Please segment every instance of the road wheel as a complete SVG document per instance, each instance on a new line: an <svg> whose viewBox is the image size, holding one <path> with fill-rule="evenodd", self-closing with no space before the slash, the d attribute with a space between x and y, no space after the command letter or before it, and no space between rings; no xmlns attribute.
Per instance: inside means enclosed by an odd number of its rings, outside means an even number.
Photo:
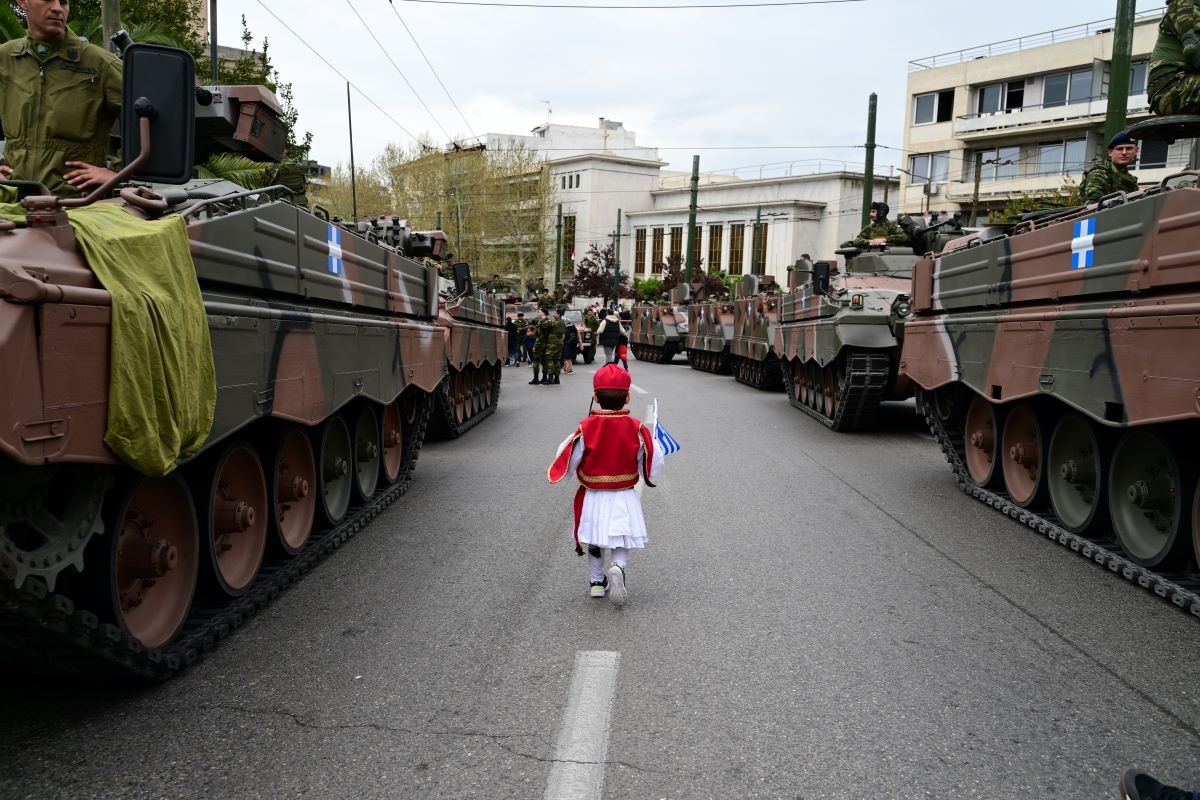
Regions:
<svg viewBox="0 0 1200 800"><path fill-rule="evenodd" d="M267 487L260 460L254 448L244 441L233 441L226 445L205 481L197 484L204 494L198 494L199 504L206 508L206 540L209 563L218 588L228 596L240 596L251 583L261 564L267 538L268 510Z"/></svg>
<svg viewBox="0 0 1200 800"><path fill-rule="evenodd" d="M1005 485L1014 502L1024 508L1038 507L1044 505L1046 493L1045 466L1046 462L1044 433L1037 414L1030 403L1023 401L1014 405L1005 416L1000 455Z"/></svg>
<svg viewBox="0 0 1200 800"><path fill-rule="evenodd" d="M382 419L382 441L383 451L381 460L380 479L388 486L392 485L398 480L402 466L404 431L403 414L400 407L400 400L396 399L385 407Z"/></svg>
<svg viewBox="0 0 1200 800"><path fill-rule="evenodd" d="M1190 495L1195 489L1195 468L1190 460L1182 459L1161 431L1139 428L1125 431L1114 450L1109 478L1109 505L1113 525L1120 541L1133 560L1145 566L1169 571L1192 553L1190 530L1192 505Z"/></svg>
<svg viewBox="0 0 1200 800"><path fill-rule="evenodd" d="M381 456L383 448L380 423L373 403L365 401L359 404L354 416L354 459L353 482L355 494L359 500L366 501L375 494L378 484Z"/></svg>
<svg viewBox="0 0 1200 800"><path fill-rule="evenodd" d="M349 430L341 415L335 415L322 424L313 435L318 464L317 509L324 525L332 527L344 517L350 503L352 478L351 467L353 456Z"/></svg>
<svg viewBox="0 0 1200 800"><path fill-rule="evenodd" d="M997 455L1000 444L1000 407L976 395L968 407L964 437L965 457L966 465L971 478L978 486L987 488L998 485L1002 477L1002 470L997 469Z"/></svg>
<svg viewBox="0 0 1200 800"><path fill-rule="evenodd" d="M300 428L292 427L285 430L275 445L274 453L268 463L272 464L271 478L268 482L268 502L272 512L270 523L273 545L290 557L301 550L311 534L316 510L316 466L311 444L306 434Z"/></svg>
<svg viewBox="0 0 1200 800"><path fill-rule="evenodd" d="M1061 526L1072 533L1083 534L1107 530L1109 523L1107 488L1107 473L1111 449L1107 434L1080 414L1072 412L1063 416L1056 425L1050 440L1046 471L1051 507Z"/></svg>

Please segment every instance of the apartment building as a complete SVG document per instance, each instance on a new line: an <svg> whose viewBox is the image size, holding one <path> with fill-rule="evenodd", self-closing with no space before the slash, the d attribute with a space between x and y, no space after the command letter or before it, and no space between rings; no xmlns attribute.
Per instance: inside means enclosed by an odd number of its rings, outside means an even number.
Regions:
<svg viewBox="0 0 1200 800"><path fill-rule="evenodd" d="M909 64L904 145L906 162L899 206L903 214L927 210L960 211L968 218L975 198L976 167L979 167L978 218L982 218L1017 195L1058 191L1068 179L1078 185L1084 170L1108 155L1103 136L1108 102L1115 20L1108 19L915 60ZM1163 9L1138 13L1134 32L1127 115L1129 125L1150 116L1146 89L1149 63ZM1190 142L1167 143L1144 141L1134 172L1144 186L1186 166Z"/></svg>

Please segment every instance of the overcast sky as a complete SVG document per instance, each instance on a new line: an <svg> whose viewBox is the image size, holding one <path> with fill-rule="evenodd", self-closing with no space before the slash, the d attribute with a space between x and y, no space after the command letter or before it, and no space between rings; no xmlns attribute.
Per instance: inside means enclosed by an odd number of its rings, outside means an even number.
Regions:
<svg viewBox="0 0 1200 800"><path fill-rule="evenodd" d="M222 44L237 44L242 13L258 41L267 36L274 65L294 86L300 129L314 133L313 157L324 164L349 163L345 78L353 83L355 160L361 167L391 142L406 145L426 133L438 143L493 132L524 134L547 120L547 99L556 124L595 126L599 117L622 121L642 145L659 147L670 169L690 171L692 154L700 154L702 171L735 170L744 177L765 173L812 171L820 158L862 168L869 93L879 94L877 142L902 148L906 81L910 60L1113 17L1118 0L1006 0L996 3L932 3L925 0L851 0L812 5L669 10L520 8L390 0L219 0L219 36ZM737 2L749 0L486 0L496 2L632 5ZM901 152L878 150L876 166L905 165ZM1164 7L1164 0L1136 0L1139 12ZM404 28L415 36L433 71ZM333 66L326 66L301 38Z"/></svg>

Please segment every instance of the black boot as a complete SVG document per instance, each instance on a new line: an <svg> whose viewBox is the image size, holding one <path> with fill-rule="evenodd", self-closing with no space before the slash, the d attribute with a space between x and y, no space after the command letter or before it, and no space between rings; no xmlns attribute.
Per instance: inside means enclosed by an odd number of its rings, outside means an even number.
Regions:
<svg viewBox="0 0 1200 800"><path fill-rule="evenodd" d="M537 374L535 373L532 380L528 382L531 385L536 385L542 382L539 378Z"/></svg>
<svg viewBox="0 0 1200 800"><path fill-rule="evenodd" d="M559 374L555 373L552 379L552 383L555 385L559 385L560 381Z"/></svg>
<svg viewBox="0 0 1200 800"><path fill-rule="evenodd" d="M548 374L541 379L541 385L549 385L553 382Z"/></svg>

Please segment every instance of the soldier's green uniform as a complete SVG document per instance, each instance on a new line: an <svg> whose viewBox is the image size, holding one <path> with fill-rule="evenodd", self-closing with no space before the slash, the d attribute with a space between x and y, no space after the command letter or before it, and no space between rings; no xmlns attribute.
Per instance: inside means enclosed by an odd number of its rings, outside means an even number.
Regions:
<svg viewBox="0 0 1200 800"><path fill-rule="evenodd" d="M54 194L77 197L80 193L63 180L69 160L105 166L109 134L120 111L122 80L122 62L103 48L82 41L68 28L60 44L42 43L28 36L0 44L0 121L6 135L4 158L13 169L12 179L41 182Z"/></svg>
<svg viewBox="0 0 1200 800"><path fill-rule="evenodd" d="M548 382L558 383L563 361L562 349L565 332L565 324L562 320L551 317L541 323L539 327L539 338L538 351L543 373L543 381Z"/></svg>
<svg viewBox="0 0 1200 800"><path fill-rule="evenodd" d="M1087 202L1095 202L1105 196L1119 191L1128 192L1138 191L1138 181L1128 169L1116 165L1107 157L1102 164L1087 171L1080 185L1080 197Z"/></svg>
<svg viewBox="0 0 1200 800"><path fill-rule="evenodd" d="M872 222L867 224L852 242L853 246L860 247L867 247L872 239L883 238L890 244L905 244L909 241L906 233L895 223L887 219L880 222Z"/></svg>
<svg viewBox="0 0 1200 800"><path fill-rule="evenodd" d="M1152 111L1159 115L1200 114L1200 0L1169 0L1165 14L1160 23L1158 39L1151 56L1148 89L1149 100Z"/></svg>
<svg viewBox="0 0 1200 800"><path fill-rule="evenodd" d="M531 321L535 331L533 351L530 355L533 374L531 384L541 383L539 375L542 367L542 358L545 348L545 327L549 320L547 319L536 320Z"/></svg>

